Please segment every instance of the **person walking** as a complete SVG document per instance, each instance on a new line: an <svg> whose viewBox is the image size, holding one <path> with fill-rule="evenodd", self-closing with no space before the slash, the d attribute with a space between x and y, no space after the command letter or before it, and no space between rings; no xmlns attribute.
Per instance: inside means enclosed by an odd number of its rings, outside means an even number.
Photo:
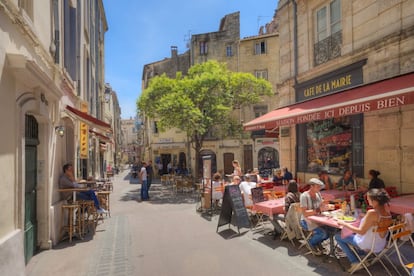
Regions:
<svg viewBox="0 0 414 276"><path fill-rule="evenodd" d="M154 175L153 171L154 172L152 164L152 161L150 160L147 165L146 167L147 177L147 184L148 192L149 192L152 182L152 180Z"/></svg>
<svg viewBox="0 0 414 276"><path fill-rule="evenodd" d="M149 200L148 190L147 181L147 176L146 163L144 162L143 161L142 166L139 175L142 184L141 189L141 194L140 192L141 197L141 200L144 201Z"/></svg>

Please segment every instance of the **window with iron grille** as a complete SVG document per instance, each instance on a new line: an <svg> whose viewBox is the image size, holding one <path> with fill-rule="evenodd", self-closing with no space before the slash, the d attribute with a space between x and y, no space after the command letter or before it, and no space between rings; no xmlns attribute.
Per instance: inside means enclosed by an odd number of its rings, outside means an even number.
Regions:
<svg viewBox="0 0 414 276"><path fill-rule="evenodd" d="M317 10L315 14L315 23L316 27L314 51L314 61L315 65L322 64L337 57L341 55L342 36L341 15L341 0L333 0L326 5Z"/></svg>

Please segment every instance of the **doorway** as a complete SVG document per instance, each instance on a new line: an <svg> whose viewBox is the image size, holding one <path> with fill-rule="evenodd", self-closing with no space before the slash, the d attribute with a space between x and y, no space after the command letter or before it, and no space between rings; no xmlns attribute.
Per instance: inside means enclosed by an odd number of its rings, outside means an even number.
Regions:
<svg viewBox="0 0 414 276"><path fill-rule="evenodd" d="M24 230L24 242L25 262L28 263L37 250L37 228L38 230L36 209L37 203L37 146L39 145L38 132L38 124L34 116L26 115L25 118L25 202L24 209L25 207Z"/></svg>

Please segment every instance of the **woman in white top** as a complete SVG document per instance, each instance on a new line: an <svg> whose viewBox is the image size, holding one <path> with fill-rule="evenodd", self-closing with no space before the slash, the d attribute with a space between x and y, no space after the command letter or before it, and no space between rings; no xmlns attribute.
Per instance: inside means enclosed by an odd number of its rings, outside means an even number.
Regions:
<svg viewBox="0 0 414 276"><path fill-rule="evenodd" d="M359 226L355 226L352 224L339 220L338 223L344 227L350 229L354 234L348 236L344 238L341 237L341 233L336 234L335 238L340 246L347 256L351 264L349 271L353 271L359 262L358 258L350 248L349 244L353 245L356 248L361 250L361 253L371 249L372 243L375 235L376 235L374 248L374 252L377 253L384 249L386 242L386 232L373 232L373 227L377 226L382 227L389 227L392 223L391 215L385 208L385 204L389 202L389 197L387 193L384 189L370 189L367 194L368 204L374 208L367 211L366 215L363 217Z"/></svg>
<svg viewBox="0 0 414 276"><path fill-rule="evenodd" d="M242 172L239 162L237 160L233 160L232 163L234 170L232 176L236 176L236 175L240 177L242 176Z"/></svg>

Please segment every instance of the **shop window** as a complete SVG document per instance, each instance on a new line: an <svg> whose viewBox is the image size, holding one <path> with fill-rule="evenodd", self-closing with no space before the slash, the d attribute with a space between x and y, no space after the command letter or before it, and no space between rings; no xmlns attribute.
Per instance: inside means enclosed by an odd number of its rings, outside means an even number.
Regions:
<svg viewBox="0 0 414 276"><path fill-rule="evenodd" d="M363 167L363 156L359 156L361 151L359 145L362 145L362 137L356 134L362 130L360 115L350 116L319 121L310 122L299 127L298 133L301 134L307 138L299 142L298 155L305 157L307 161L302 164L298 164L300 169L309 172L318 172L321 170L326 170L330 173L335 174L343 174L345 170L350 170L359 174Z"/></svg>
<svg viewBox="0 0 414 276"><path fill-rule="evenodd" d="M340 56L341 52L342 37L341 16L341 0L334 0L327 5L317 10L315 14L315 23L316 27L314 51L314 59L315 65L322 64L330 60Z"/></svg>
<svg viewBox="0 0 414 276"><path fill-rule="evenodd" d="M265 147L261 149L260 149L257 156L259 171L260 171L260 175L265 177L268 176L272 176L272 172L274 168L278 168L280 167L279 160L279 154L277 150L271 147Z"/></svg>

